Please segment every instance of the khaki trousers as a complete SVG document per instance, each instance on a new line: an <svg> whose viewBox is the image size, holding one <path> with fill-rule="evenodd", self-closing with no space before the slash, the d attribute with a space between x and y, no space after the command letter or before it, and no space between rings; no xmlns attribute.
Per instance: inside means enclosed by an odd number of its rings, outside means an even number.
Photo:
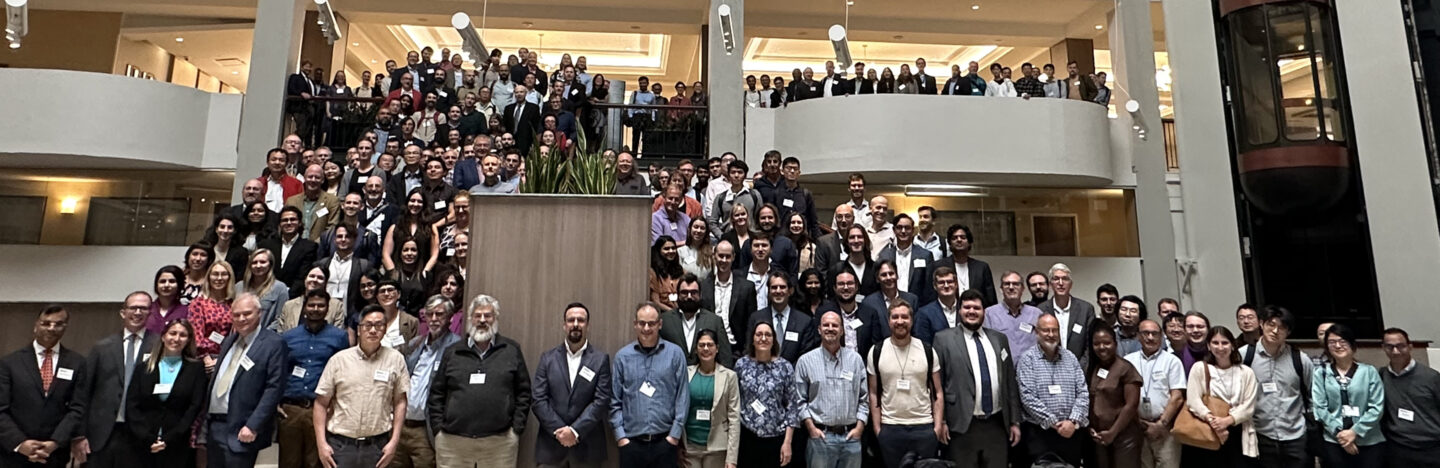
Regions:
<svg viewBox="0 0 1440 468"><path fill-rule="evenodd" d="M424 425L411 425L408 420L402 428L399 444L389 468L435 468L436 462L435 453Z"/></svg>
<svg viewBox="0 0 1440 468"><path fill-rule="evenodd" d="M277 440L279 444L278 462L279 466L288 467L317 468L321 466L318 457L318 450L316 443L312 409L288 404L281 404L280 409L286 415L279 420L277 431Z"/></svg>
<svg viewBox="0 0 1440 468"><path fill-rule="evenodd" d="M1180 468L1180 444L1171 436L1167 434L1161 440L1153 441L1143 435L1140 453L1141 468Z"/></svg>
<svg viewBox="0 0 1440 468"><path fill-rule="evenodd" d="M510 429L501 434L487 437L471 438L441 432L436 435L435 452L439 468L516 468L517 461L518 437Z"/></svg>

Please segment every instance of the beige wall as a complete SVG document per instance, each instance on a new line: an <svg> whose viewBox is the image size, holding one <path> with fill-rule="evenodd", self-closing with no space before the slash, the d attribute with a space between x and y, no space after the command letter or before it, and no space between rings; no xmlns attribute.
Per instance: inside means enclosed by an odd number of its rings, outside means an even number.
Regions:
<svg viewBox="0 0 1440 468"><path fill-rule="evenodd" d="M122 17L121 13L111 13L39 10L31 8L28 13L28 33L23 39L23 47L17 50L8 50L0 56L0 63L15 68L34 68L61 69L109 73L113 70Z"/></svg>
<svg viewBox="0 0 1440 468"><path fill-rule="evenodd" d="M193 64L178 57L175 57L172 62L172 70L169 82L175 84L192 88L196 87L199 70Z"/></svg>
<svg viewBox="0 0 1440 468"><path fill-rule="evenodd" d="M156 80L163 81L167 79L171 63L171 55L165 50L147 41L136 41L120 38L117 45L117 49L112 73L125 75L127 65L135 67L154 76Z"/></svg>

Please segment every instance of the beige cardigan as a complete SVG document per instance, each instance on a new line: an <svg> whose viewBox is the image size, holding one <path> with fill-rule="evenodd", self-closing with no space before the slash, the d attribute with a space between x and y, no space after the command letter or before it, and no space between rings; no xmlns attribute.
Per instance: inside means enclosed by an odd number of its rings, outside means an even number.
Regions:
<svg viewBox="0 0 1440 468"><path fill-rule="evenodd" d="M1210 412L1201 399L1205 390L1206 366L1209 366L1210 380L1209 393L1230 404L1229 414L1242 429L1242 453L1248 457L1258 457L1258 439L1252 418L1254 412L1259 384L1251 367L1236 363L1225 370L1202 362L1197 362L1192 367L1188 380L1186 399L1186 405L1192 413L1203 422Z"/></svg>
<svg viewBox="0 0 1440 468"><path fill-rule="evenodd" d="M740 418L738 376L734 371L717 363L714 378L716 388L712 402L711 416L711 426L706 451L711 452L724 451L726 455L726 463L733 465L737 463L740 431ZM688 368L688 378L693 379L699 367L691 364ZM682 444L685 439L682 434Z"/></svg>

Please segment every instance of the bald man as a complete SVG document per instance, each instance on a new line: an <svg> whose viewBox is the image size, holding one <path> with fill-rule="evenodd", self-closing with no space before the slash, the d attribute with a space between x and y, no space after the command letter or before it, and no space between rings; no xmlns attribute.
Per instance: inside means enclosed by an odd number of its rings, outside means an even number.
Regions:
<svg viewBox="0 0 1440 468"><path fill-rule="evenodd" d="M841 255L845 243L843 236L855 221L855 211L849 203L842 203L834 209L834 218L835 232L822 235L816 242L818 246L816 250L816 267L824 271L830 271L835 266L842 261Z"/></svg>

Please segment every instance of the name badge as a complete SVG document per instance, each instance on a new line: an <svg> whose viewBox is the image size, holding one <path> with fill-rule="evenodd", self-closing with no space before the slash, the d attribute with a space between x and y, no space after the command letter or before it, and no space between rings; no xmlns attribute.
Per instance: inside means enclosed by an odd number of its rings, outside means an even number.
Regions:
<svg viewBox="0 0 1440 468"><path fill-rule="evenodd" d="M848 327L852 329L857 329L863 326L863 322L858 319L852 319L847 322Z"/></svg>
<svg viewBox="0 0 1440 468"><path fill-rule="evenodd" d="M1278 391L1278 385L1273 382L1266 382L1262 384L1262 393L1274 393Z"/></svg>
<svg viewBox="0 0 1440 468"><path fill-rule="evenodd" d="M447 248L446 253L446 257L451 257L455 256L456 250L455 248Z"/></svg>
<svg viewBox="0 0 1440 468"><path fill-rule="evenodd" d="M1400 408L1397 415L1399 419L1406 421L1414 421L1415 414L1412 410Z"/></svg>
<svg viewBox="0 0 1440 468"><path fill-rule="evenodd" d="M1084 330L1082 325L1077 323L1072 326L1072 333L1083 333Z"/></svg>
<svg viewBox="0 0 1440 468"><path fill-rule="evenodd" d="M757 415L763 415L767 408L757 400L752 400L750 405L751 409L755 411Z"/></svg>
<svg viewBox="0 0 1440 468"><path fill-rule="evenodd" d="M673 230L678 230L678 224L671 222L673 223L669 223L670 229Z"/></svg>
<svg viewBox="0 0 1440 468"><path fill-rule="evenodd" d="M785 340L792 342L798 342L799 336L798 332L790 331L785 332Z"/></svg>
<svg viewBox="0 0 1440 468"><path fill-rule="evenodd" d="M151 353L144 353L141 360L143 361L147 361L150 359L151 355Z"/></svg>
<svg viewBox="0 0 1440 468"><path fill-rule="evenodd" d="M1102 379L1106 379L1107 378L1109 373L1108 369L1098 369L1096 374L1098 378Z"/></svg>
<svg viewBox="0 0 1440 468"><path fill-rule="evenodd" d="M1009 358L1008 350L1004 349L1000 349L1000 360L1003 361L1008 360Z"/></svg>
<svg viewBox="0 0 1440 468"><path fill-rule="evenodd" d="M394 348L403 345L404 341L403 337L396 336L382 340L382 345L387 347Z"/></svg>
<svg viewBox="0 0 1440 468"><path fill-rule="evenodd" d="M68 368L58 368L55 373L55 377L64 380L71 380L73 377L73 370Z"/></svg>
<svg viewBox="0 0 1440 468"><path fill-rule="evenodd" d="M674 302L677 300L678 296L676 293L671 293L667 296L669 301Z"/></svg>
<svg viewBox="0 0 1440 468"><path fill-rule="evenodd" d="M813 86L813 85L809 87L812 92L816 91L817 90L816 86Z"/></svg>
<svg viewBox="0 0 1440 468"><path fill-rule="evenodd" d="M1360 408L1355 406L1346 405L1342 407L1342 416L1349 417L1359 417L1361 414Z"/></svg>
<svg viewBox="0 0 1440 468"><path fill-rule="evenodd" d="M647 382L643 382L639 390L644 396L648 397L652 397L657 389Z"/></svg>
<svg viewBox="0 0 1440 468"><path fill-rule="evenodd" d="M437 94L441 97L445 97L449 94L442 90L436 90Z"/></svg>
<svg viewBox="0 0 1440 468"><path fill-rule="evenodd" d="M1167 376L1166 372L1162 370L1157 370L1152 372L1152 379L1159 381L1164 381Z"/></svg>
<svg viewBox="0 0 1440 468"><path fill-rule="evenodd" d="M474 385L480 385L485 384L486 378L486 373L475 373L470 375L469 380L469 384Z"/></svg>
<svg viewBox="0 0 1440 468"><path fill-rule="evenodd" d="M594 371L587 367L581 367L578 373L578 375L588 381L592 381L595 375Z"/></svg>
<svg viewBox="0 0 1440 468"><path fill-rule="evenodd" d="M711 410L697 410L696 417L697 421L711 421Z"/></svg>
<svg viewBox="0 0 1440 468"><path fill-rule="evenodd" d="M841 378L847 381L853 381L854 376L852 371L845 371L841 373Z"/></svg>
<svg viewBox="0 0 1440 468"><path fill-rule="evenodd" d="M154 387L152 393L158 395L167 394L171 393L172 387L173 384L169 384L157 383Z"/></svg>
<svg viewBox="0 0 1440 468"><path fill-rule="evenodd" d="M248 356L242 356L240 362L241 368L247 371L253 367L254 363Z"/></svg>
<svg viewBox="0 0 1440 468"><path fill-rule="evenodd" d="M1021 323L1018 328L1021 332L1028 333L1033 333L1033 325L1028 323Z"/></svg>
<svg viewBox="0 0 1440 468"><path fill-rule="evenodd" d="M329 214L328 208L322 206L322 207L314 212L314 216L317 217L323 217Z"/></svg>
<svg viewBox="0 0 1440 468"><path fill-rule="evenodd" d="M297 378L304 378L307 374L307 370L300 366L294 366L291 375Z"/></svg>
<svg viewBox="0 0 1440 468"><path fill-rule="evenodd" d="M224 336L217 331L213 331L208 337L210 341L216 344L220 344L223 342Z"/></svg>
<svg viewBox="0 0 1440 468"><path fill-rule="evenodd" d="M360 176L358 177L357 178L357 183L360 184L365 184L368 180L370 176Z"/></svg>
<svg viewBox="0 0 1440 468"><path fill-rule="evenodd" d="M788 208L793 207L794 203L794 201L790 199L786 199L781 202L783 206Z"/></svg>
<svg viewBox="0 0 1440 468"><path fill-rule="evenodd" d="M927 260L918 258L913 260L913 266L917 268L922 268L926 266L927 264Z"/></svg>
<svg viewBox="0 0 1440 468"><path fill-rule="evenodd" d="M446 206L446 202L442 200L443 201L436 201L433 205L435 210L445 209L447 205Z"/></svg>
<svg viewBox="0 0 1440 468"><path fill-rule="evenodd" d="M1047 388L1048 393L1052 395L1058 395L1062 393L1062 389L1061 385L1049 385Z"/></svg>
<svg viewBox="0 0 1440 468"><path fill-rule="evenodd" d="M903 391L908 391L911 387L909 379L901 379L896 382L897 389Z"/></svg>

